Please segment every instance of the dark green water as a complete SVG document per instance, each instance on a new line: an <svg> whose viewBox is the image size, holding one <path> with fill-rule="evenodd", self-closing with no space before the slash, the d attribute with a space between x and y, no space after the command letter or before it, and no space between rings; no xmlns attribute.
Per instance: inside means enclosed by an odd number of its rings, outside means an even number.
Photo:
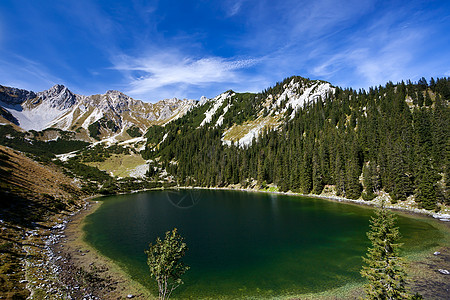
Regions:
<svg viewBox="0 0 450 300"><path fill-rule="evenodd" d="M184 277L185 284L175 291L174 296L181 299L218 298L270 297L319 292L362 281L359 274L364 253L369 245L366 234L369 228L369 219L373 214L373 209L318 199L257 193L205 190L183 190L179 191L158 191L102 198L103 204L96 212L87 217L85 229L87 241L102 253L115 261L135 279L156 291L154 284L150 279L144 251L157 236L163 237L165 232L177 227L189 246L185 261L191 268ZM442 233L429 222L421 219L399 216L398 220L406 254L421 251L436 246Z"/></svg>

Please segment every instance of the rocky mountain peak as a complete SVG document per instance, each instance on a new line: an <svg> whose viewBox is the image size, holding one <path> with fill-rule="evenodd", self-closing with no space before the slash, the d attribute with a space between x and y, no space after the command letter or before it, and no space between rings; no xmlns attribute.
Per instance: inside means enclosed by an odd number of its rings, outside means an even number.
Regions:
<svg viewBox="0 0 450 300"><path fill-rule="evenodd" d="M28 100L36 98L36 94L32 91L10 87L8 87L0 85L0 101L4 103L4 104L15 105L19 105Z"/></svg>
<svg viewBox="0 0 450 300"><path fill-rule="evenodd" d="M59 109L64 110L71 107L75 104L76 100L76 95L71 92L68 88L63 85L57 84L48 90L38 93L38 97L43 101L51 101L50 107Z"/></svg>
<svg viewBox="0 0 450 300"><path fill-rule="evenodd" d="M128 96L121 92L117 90L108 90L105 94L105 95L114 96L123 96L128 97Z"/></svg>

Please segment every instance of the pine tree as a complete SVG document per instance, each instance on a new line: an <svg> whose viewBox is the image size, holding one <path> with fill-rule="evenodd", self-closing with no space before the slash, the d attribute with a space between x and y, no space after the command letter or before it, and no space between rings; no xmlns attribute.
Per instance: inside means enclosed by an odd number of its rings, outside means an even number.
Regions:
<svg viewBox="0 0 450 300"><path fill-rule="evenodd" d="M426 93L425 96L425 105L427 106L431 106L432 104L433 103L431 98L428 92L429 91L424 92Z"/></svg>
<svg viewBox="0 0 450 300"><path fill-rule="evenodd" d="M319 159L317 154L318 153L314 152L312 164L312 174L313 186L312 191L313 193L318 195L322 193L324 186L323 182L323 178L319 163Z"/></svg>
<svg viewBox="0 0 450 300"><path fill-rule="evenodd" d="M422 107L424 103L424 97L422 91L418 91L418 93L417 102L419 107Z"/></svg>
<svg viewBox="0 0 450 300"><path fill-rule="evenodd" d="M375 217L371 217L370 226L371 230L367 234L368 237L372 244L363 260L365 265L362 268L361 275L369 281L365 288L367 299L407 299L407 295L405 285L405 280L406 274L404 270L402 259L399 255L399 249L401 245L397 243L400 238L399 228L395 226L396 218L393 213L386 209L382 203L382 207L376 210Z"/></svg>
<svg viewBox="0 0 450 300"><path fill-rule="evenodd" d="M359 182L359 178L361 171L358 164L358 152L356 144L356 140L354 139L350 148L348 152L347 164L346 171L346 186L347 184L346 197L353 199L358 199L361 194L361 185Z"/></svg>
<svg viewBox="0 0 450 300"><path fill-rule="evenodd" d="M300 167L300 185L302 193L307 194L311 193L312 187L312 169L311 160L307 153L304 153L303 156Z"/></svg>
<svg viewBox="0 0 450 300"><path fill-rule="evenodd" d="M264 155L262 151L258 157L257 174L257 181L259 186L262 186L264 181L264 165L263 160L264 162Z"/></svg>
<svg viewBox="0 0 450 300"><path fill-rule="evenodd" d="M364 200L369 201L375 198L376 196L374 193L374 186L373 179L374 177L372 163L368 163L363 166L363 182L365 191L364 192L362 196Z"/></svg>
<svg viewBox="0 0 450 300"><path fill-rule="evenodd" d="M420 164L418 177L417 192L416 202L419 202L421 207L430 210L434 209L436 207L437 197L437 185L436 183L440 178L439 174L432 168L430 159L426 157L422 157Z"/></svg>

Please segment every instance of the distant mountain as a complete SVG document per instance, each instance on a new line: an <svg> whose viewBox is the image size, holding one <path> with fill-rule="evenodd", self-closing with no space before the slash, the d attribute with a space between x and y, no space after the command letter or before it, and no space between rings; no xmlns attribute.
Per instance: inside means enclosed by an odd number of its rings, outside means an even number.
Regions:
<svg viewBox="0 0 450 300"><path fill-rule="evenodd" d="M263 130L276 128L281 125L285 117L292 119L295 115L296 111L305 104L311 103L319 99L324 99L335 93L335 88L328 82L317 80L311 80L301 77L295 76L280 84L275 88L267 90L261 95L255 94L238 94L231 91L228 91L210 100L205 99L203 105L200 101L199 105L208 106L200 126L213 125L211 126L219 127L226 124L222 141L228 145L235 144L242 146L246 146L250 145L253 139L258 137ZM251 107L248 107L248 101L251 97Z"/></svg>
<svg viewBox="0 0 450 300"><path fill-rule="evenodd" d="M335 93L336 88L327 82L319 80L312 80L298 76L293 76L260 93L239 93L229 90L211 99L203 97L191 111L180 120L181 124L177 123L160 130L159 135L156 129L151 130L149 148L156 147L165 140L164 136L177 135L170 130L176 131L180 125L184 127L188 124L194 128L218 128L222 133L222 144L244 147L248 146L265 130L270 130L278 128L288 120L292 120L299 109L306 105L329 98Z"/></svg>
<svg viewBox="0 0 450 300"><path fill-rule="evenodd" d="M79 137L86 140L98 140L107 137L125 135L132 129L133 135L144 133L150 125L163 125L184 115L198 101L192 100L166 99L153 104L134 99L118 91L108 91L104 94L85 96L72 93L68 88L62 85L56 85L48 90L36 93L11 87L0 86L0 118L3 123L12 123L26 130L34 130L38 131L50 128L54 128L77 132Z"/></svg>

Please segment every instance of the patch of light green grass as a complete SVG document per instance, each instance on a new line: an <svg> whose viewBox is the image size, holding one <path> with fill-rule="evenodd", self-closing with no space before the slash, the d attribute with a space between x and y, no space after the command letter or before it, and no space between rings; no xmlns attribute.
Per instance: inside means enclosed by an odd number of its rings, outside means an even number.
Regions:
<svg viewBox="0 0 450 300"><path fill-rule="evenodd" d="M102 162L91 162L86 164L91 166L95 166L101 170L111 173L115 176L121 177L125 177L129 176L130 171L134 170L138 166L146 163L144 159L138 154L128 155L121 154L119 155L115 154Z"/></svg>

